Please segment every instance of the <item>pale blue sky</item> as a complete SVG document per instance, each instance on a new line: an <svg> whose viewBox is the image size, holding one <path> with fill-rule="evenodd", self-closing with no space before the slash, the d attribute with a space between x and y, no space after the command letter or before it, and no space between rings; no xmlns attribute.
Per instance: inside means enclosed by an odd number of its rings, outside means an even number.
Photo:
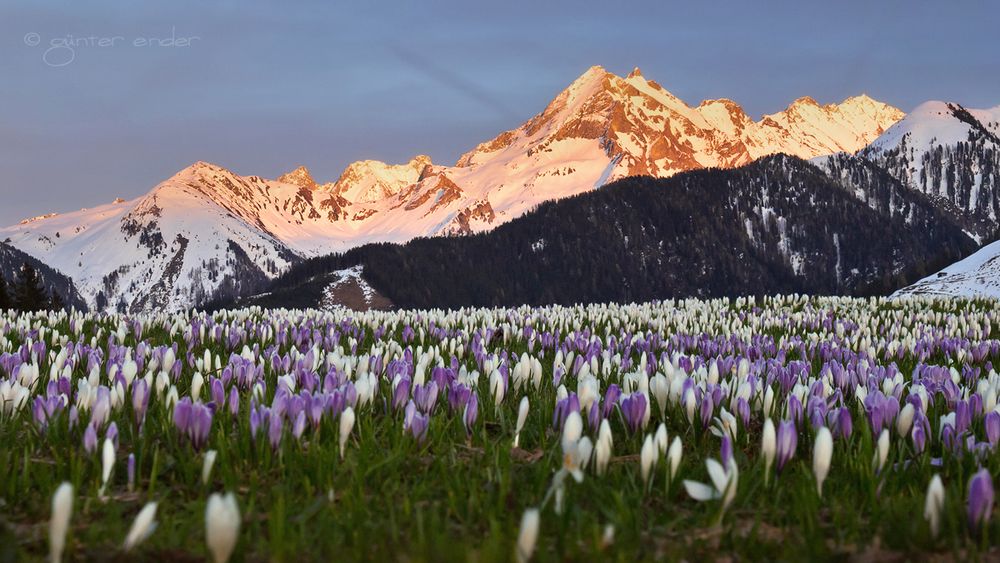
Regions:
<svg viewBox="0 0 1000 563"><path fill-rule="evenodd" d="M0 224L51 211L65 211L140 194L194 160L212 161L242 173L272 177L305 163L320 181L334 180L347 163L364 157L399 162L421 152L449 165L464 151L539 112L552 97L591 65L599 64L621 75L635 66L689 103L724 96L738 101L754 116L779 110L803 94L827 103L863 92L907 110L927 99L951 99L975 108L1000 105L1000 44L996 30L1000 7L994 2L668 2L510 1L492 3L401 0L331 1L69 1L5 0L0 7L0 167ZM191 39L188 46L135 46L171 36Z"/></svg>

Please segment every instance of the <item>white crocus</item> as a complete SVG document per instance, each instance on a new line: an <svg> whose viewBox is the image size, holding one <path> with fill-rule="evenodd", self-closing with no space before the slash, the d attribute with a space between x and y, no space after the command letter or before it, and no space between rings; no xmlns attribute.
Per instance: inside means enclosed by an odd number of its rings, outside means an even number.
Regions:
<svg viewBox="0 0 1000 563"><path fill-rule="evenodd" d="M190 395L193 400L197 401L200 397L200 391L204 384L204 376L200 372L196 372L192 378L190 391Z"/></svg>
<svg viewBox="0 0 1000 563"><path fill-rule="evenodd" d="M239 510L234 495L228 492L225 496L218 493L213 493L208 500L205 513L206 539L209 550L215 563L225 563L231 556L237 541L241 522Z"/></svg>
<svg viewBox="0 0 1000 563"><path fill-rule="evenodd" d="M662 455L665 454L669 446L667 429L665 424L661 422L654 436L654 441L657 447L658 455Z"/></svg>
<svg viewBox="0 0 1000 563"><path fill-rule="evenodd" d="M774 425L771 419L767 418L764 423L762 434L762 453L765 465L765 485L768 483L770 470L776 455L776 433Z"/></svg>
<svg viewBox="0 0 1000 563"><path fill-rule="evenodd" d="M561 440L561 444L564 454L568 453L575 445L582 435L583 426L582 419L579 413L574 411L569 414L566 419L563 428Z"/></svg>
<svg viewBox="0 0 1000 563"><path fill-rule="evenodd" d="M515 554L517 563L525 563L530 560L533 554L537 540L539 527L540 515L538 508L530 508L524 512L521 521Z"/></svg>
<svg viewBox="0 0 1000 563"><path fill-rule="evenodd" d="M113 441L109 438L105 438L102 448L102 473L101 471L102 483L98 494L102 499L108 483L115 463L115 449Z"/></svg>
<svg viewBox="0 0 1000 563"><path fill-rule="evenodd" d="M888 429L883 429L880 434L876 444L876 449L875 456L873 460L873 465L877 473L880 473L884 467L888 457L890 446L890 434Z"/></svg>
<svg viewBox="0 0 1000 563"><path fill-rule="evenodd" d="M346 407L340 416L339 433L339 443L340 455L343 460L346 444L355 423L355 413L352 407Z"/></svg>
<svg viewBox="0 0 1000 563"><path fill-rule="evenodd" d="M73 486L68 482L63 482L56 490L52 498L52 512L49 531L50 549L50 560L54 563L61 561L73 506Z"/></svg>
<svg viewBox="0 0 1000 563"><path fill-rule="evenodd" d="M519 446L519 436L525 424L529 411L530 405L528 397L524 396L519 403L519 407L515 430L515 435L513 444L514 448Z"/></svg>
<svg viewBox="0 0 1000 563"><path fill-rule="evenodd" d="M940 528L940 522L944 504L945 491L940 476L936 474L932 477L927 490L924 511L924 517L928 523L933 537L937 538Z"/></svg>
<svg viewBox="0 0 1000 563"><path fill-rule="evenodd" d="M657 447L652 436L647 434L641 449L640 456L640 464L641 474L644 484L648 484L650 474L655 464L657 453Z"/></svg>
<svg viewBox="0 0 1000 563"><path fill-rule="evenodd" d="M613 439L611 430L607 419L602 420L599 430L597 441L595 445L595 470L598 475L604 475L611 457L613 448Z"/></svg>
<svg viewBox="0 0 1000 563"><path fill-rule="evenodd" d="M817 485L817 493L822 497L822 486L829 472L832 458L833 448L832 436L828 428L824 426L819 429L814 443L813 456L813 470Z"/></svg>
<svg viewBox="0 0 1000 563"><path fill-rule="evenodd" d="M206 452L204 457L201 478L203 484L207 484L209 480L217 455L217 451L213 449Z"/></svg>
<svg viewBox="0 0 1000 563"><path fill-rule="evenodd" d="M722 501L722 512L723 514L734 499L738 486L738 465L734 462L728 464L728 469L724 469L721 463L714 459L708 458L705 463L711 480L711 485L684 479L683 484L689 496L695 500L700 502L718 499Z"/></svg>
<svg viewBox="0 0 1000 563"><path fill-rule="evenodd" d="M125 539L123 546L123 551L129 551L150 536L156 528L157 524L155 518L157 506L157 502L149 502L143 508L136 517Z"/></svg>
<svg viewBox="0 0 1000 563"><path fill-rule="evenodd" d="M915 412L914 404L908 403L900 410L896 420L896 428L900 437L905 438L909 436Z"/></svg>
<svg viewBox="0 0 1000 563"><path fill-rule="evenodd" d="M675 436L668 450L667 457L667 463L670 481L672 481L676 476L682 457L682 443L679 436Z"/></svg>

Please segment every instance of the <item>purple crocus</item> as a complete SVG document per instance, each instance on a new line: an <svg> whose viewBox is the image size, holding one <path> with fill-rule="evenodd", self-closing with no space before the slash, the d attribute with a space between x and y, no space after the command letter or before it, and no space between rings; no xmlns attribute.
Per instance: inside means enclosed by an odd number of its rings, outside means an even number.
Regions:
<svg viewBox="0 0 1000 563"><path fill-rule="evenodd" d="M477 394L472 393L467 402L463 418L463 423L468 434L471 435L473 427L478 417L478 399Z"/></svg>
<svg viewBox="0 0 1000 563"><path fill-rule="evenodd" d="M240 397L237 389L234 385L230 391L230 392L227 404L231 415L235 416L238 414L240 406Z"/></svg>
<svg viewBox="0 0 1000 563"><path fill-rule="evenodd" d="M135 465L136 465L134 453L130 453L127 459L127 476L128 490L133 490L135 481Z"/></svg>
<svg viewBox="0 0 1000 563"><path fill-rule="evenodd" d="M189 397L185 397L175 405L174 414L174 424L178 431L187 437L196 449L200 449L207 441L210 433L214 411L214 405L210 406L200 403L192 403Z"/></svg>
<svg viewBox="0 0 1000 563"><path fill-rule="evenodd" d="M992 512L994 500L994 489L991 476L988 470L983 468L973 475L969 483L967 511L970 528L976 529L980 525L989 521Z"/></svg>
<svg viewBox="0 0 1000 563"><path fill-rule="evenodd" d="M573 412L580 412L580 405L578 397L575 393L571 393L564 399L558 401L553 413L553 427L557 430L561 430L569 414Z"/></svg>
<svg viewBox="0 0 1000 563"><path fill-rule="evenodd" d="M114 445L117 450L118 447L118 441L119 433L116 422L111 422L105 432L105 438L111 441Z"/></svg>
<svg viewBox="0 0 1000 563"><path fill-rule="evenodd" d="M713 397L710 393L703 393L700 409L700 415L702 426L703 428L707 428L710 424L715 407Z"/></svg>
<svg viewBox="0 0 1000 563"><path fill-rule="evenodd" d="M410 392L411 381L409 377L404 376L400 378L393 391L393 395L392 406L394 410L398 409L406 403L409 398Z"/></svg>
<svg viewBox="0 0 1000 563"><path fill-rule="evenodd" d="M300 440L302 435L305 431L306 425L307 420L305 411L303 410L298 412L294 421L292 429L292 433L296 440Z"/></svg>
<svg viewBox="0 0 1000 563"><path fill-rule="evenodd" d="M409 429L411 433L419 444L426 438L427 431L429 424L430 416L416 412L410 421Z"/></svg>
<svg viewBox="0 0 1000 563"><path fill-rule="evenodd" d="M995 448L1000 438L1000 412L992 411L985 416L984 423L988 440L991 446Z"/></svg>
<svg viewBox="0 0 1000 563"><path fill-rule="evenodd" d="M132 386L132 404L134 416L136 424L141 424L144 419L148 404L149 396L149 392L148 384L145 379L140 378L135 381Z"/></svg>
<svg viewBox="0 0 1000 563"><path fill-rule="evenodd" d="M89 423L84 431L83 444L85 450L87 454L92 454L96 450L98 439L97 431L93 423Z"/></svg>
<svg viewBox="0 0 1000 563"><path fill-rule="evenodd" d="M268 435L269 441L273 449L278 449L281 444L283 433L283 426L284 420L279 411L271 410L268 422Z"/></svg>
<svg viewBox="0 0 1000 563"><path fill-rule="evenodd" d="M646 397L641 393L634 393L621 400L620 406L626 424L631 432L634 433L638 431L642 424L644 419L647 406Z"/></svg>
<svg viewBox="0 0 1000 563"><path fill-rule="evenodd" d="M911 439L915 450L918 454L923 452L926 445L927 437L927 432L924 424L918 424L916 417L911 431ZM926 417L922 420L927 421Z"/></svg>
<svg viewBox="0 0 1000 563"><path fill-rule="evenodd" d="M733 459L733 447L729 435L723 436L720 448L720 457L723 467L728 469Z"/></svg>
<svg viewBox="0 0 1000 563"><path fill-rule="evenodd" d="M413 392L413 397L418 409L422 412L427 414L431 414L436 404L438 397L438 387L436 382L432 381L423 385L415 385Z"/></svg>
<svg viewBox="0 0 1000 563"><path fill-rule="evenodd" d="M613 411L615 405L618 404L621 394L621 388L616 384L610 384L605 393L603 401L603 405L602 418L608 418Z"/></svg>
<svg viewBox="0 0 1000 563"><path fill-rule="evenodd" d="M789 420L785 420L779 423L776 435L776 468L779 473L787 462L794 456L797 445L797 431L794 422Z"/></svg>

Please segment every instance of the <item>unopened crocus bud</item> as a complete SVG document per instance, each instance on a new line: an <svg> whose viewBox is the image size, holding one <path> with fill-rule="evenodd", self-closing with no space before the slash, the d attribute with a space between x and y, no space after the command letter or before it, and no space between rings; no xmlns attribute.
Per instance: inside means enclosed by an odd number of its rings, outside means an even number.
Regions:
<svg viewBox="0 0 1000 563"><path fill-rule="evenodd" d="M538 535L540 515L538 509L532 508L525 511L522 517L515 554L517 563L525 563L530 560L533 554L537 540Z"/></svg>
<svg viewBox="0 0 1000 563"><path fill-rule="evenodd" d="M231 492L224 495L214 493L209 497L206 507L205 519L206 527L206 539L209 551L215 563L224 563L229 560L237 542L241 521L239 510L234 496Z"/></svg>
<svg viewBox="0 0 1000 563"><path fill-rule="evenodd" d="M143 508L136 517L125 539L123 546L123 550L128 552L151 535L155 529L157 525L155 518L157 506L157 502L149 502Z"/></svg>
<svg viewBox="0 0 1000 563"><path fill-rule="evenodd" d="M994 500L994 488L989 470L984 468L974 474L969 483L967 510L969 524L971 528L975 529L989 520L992 512Z"/></svg>
<svg viewBox="0 0 1000 563"><path fill-rule="evenodd" d="M128 489L130 492L134 489L135 479L135 466L136 462L134 453L130 453L127 459L127 473Z"/></svg>
<svg viewBox="0 0 1000 563"><path fill-rule="evenodd" d="M675 478L682 458L682 443L679 436L675 436L668 450L667 456L669 475L671 481Z"/></svg>
<svg viewBox="0 0 1000 563"><path fill-rule="evenodd" d="M935 474L930 481L926 495L924 513L924 517L928 522L933 537L937 537L940 527L941 514L943 510L945 493L943 485L940 476Z"/></svg>
<svg viewBox="0 0 1000 563"><path fill-rule="evenodd" d="M201 476L201 480L203 484L207 484L211 475L212 470L217 457L217 450L209 450L205 453Z"/></svg>
<svg viewBox="0 0 1000 563"><path fill-rule="evenodd" d="M654 466L657 454L657 449L652 436L647 434L643 443L640 453L640 466L642 478L644 483L648 483L650 475Z"/></svg>
<svg viewBox="0 0 1000 563"><path fill-rule="evenodd" d="M824 426L819 429L814 443L813 462L813 470L817 485L817 492L822 497L822 486L828 474L831 464L833 447L832 436L828 428Z"/></svg>
<svg viewBox="0 0 1000 563"><path fill-rule="evenodd" d="M769 418L764 421L762 436L762 453L764 460L765 485L768 482L770 469L774 460L776 451L776 434L774 425L771 419Z"/></svg>
<svg viewBox="0 0 1000 563"><path fill-rule="evenodd" d="M52 512L49 531L50 549L50 560L55 563L60 562L65 546L65 542L73 507L73 486L68 482L64 482L57 489L52 498Z"/></svg>
<svg viewBox="0 0 1000 563"><path fill-rule="evenodd" d="M353 408L349 406L344 409L340 416L339 435L339 446L341 459L343 458L346 444L355 423L355 413Z"/></svg>
<svg viewBox="0 0 1000 563"><path fill-rule="evenodd" d="M523 396L519 404L518 415L515 428L514 447L518 447L519 443L519 436L525 424L529 411L529 400L527 396Z"/></svg>

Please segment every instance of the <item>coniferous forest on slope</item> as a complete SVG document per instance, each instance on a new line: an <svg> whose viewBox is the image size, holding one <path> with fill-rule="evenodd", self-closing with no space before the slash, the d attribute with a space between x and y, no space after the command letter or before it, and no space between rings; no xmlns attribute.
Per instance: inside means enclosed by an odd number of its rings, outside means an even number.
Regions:
<svg viewBox="0 0 1000 563"><path fill-rule="evenodd" d="M853 295L886 294L971 253L977 246L952 216L860 159L843 159L838 165L852 181L835 182L813 165L793 157L775 156L732 170L697 170L669 178L629 177L581 196L541 204L532 212L490 232L461 237L416 239L404 245L376 244L302 262L274 282L269 294L249 300L265 306L315 306L326 273L360 264L369 283L400 307L450 307L614 301L625 302L667 298L751 295L798 292ZM862 185L865 198L857 196Z"/></svg>

